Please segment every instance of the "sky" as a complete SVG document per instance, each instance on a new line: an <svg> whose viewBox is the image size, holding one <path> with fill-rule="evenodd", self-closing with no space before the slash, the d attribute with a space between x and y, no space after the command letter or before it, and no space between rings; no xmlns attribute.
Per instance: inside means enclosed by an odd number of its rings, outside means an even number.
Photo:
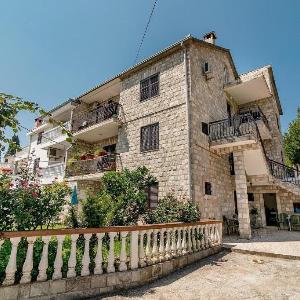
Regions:
<svg viewBox="0 0 300 300"><path fill-rule="evenodd" d="M90 88L132 66L153 4L155 0L0 0L0 91L22 97L38 103L46 109L50 109L70 98L78 96ZM141 49L139 60L149 56L190 34L200 38L206 33L213 30L217 33L217 44L230 49L239 74L266 65L272 64L284 114L281 119L282 129L286 130L290 121L295 118L297 108L300 104L300 92L298 88L300 83L300 1L292 0L211 0L207 1L197 0L158 0L146 37ZM35 115L20 114L20 122L25 127L32 128ZM26 132L21 132L20 139L23 146L27 144Z"/></svg>

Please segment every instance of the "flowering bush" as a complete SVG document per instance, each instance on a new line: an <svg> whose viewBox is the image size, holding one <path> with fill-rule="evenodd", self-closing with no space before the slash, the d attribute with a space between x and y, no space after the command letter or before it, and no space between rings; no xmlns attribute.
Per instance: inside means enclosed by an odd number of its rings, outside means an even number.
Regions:
<svg viewBox="0 0 300 300"><path fill-rule="evenodd" d="M0 176L0 231L19 230L34 230L41 226L47 228L53 223L57 222L66 200L66 196L70 194L70 188L64 183L56 183L46 186L41 186L38 184L31 182L25 178L23 178L17 181L15 186L12 186L8 177L6 176Z"/></svg>

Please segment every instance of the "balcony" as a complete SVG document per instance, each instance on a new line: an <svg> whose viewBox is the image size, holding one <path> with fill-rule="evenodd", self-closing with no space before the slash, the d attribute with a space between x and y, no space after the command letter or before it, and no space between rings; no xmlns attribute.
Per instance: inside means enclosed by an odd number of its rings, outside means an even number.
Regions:
<svg viewBox="0 0 300 300"><path fill-rule="evenodd" d="M75 138L88 142L93 142L111 137L116 136L118 132L118 122L117 118L119 105L117 102L109 101L100 106L96 108L79 114L73 118L72 129L73 134Z"/></svg>
<svg viewBox="0 0 300 300"><path fill-rule="evenodd" d="M274 177L282 181L283 182L290 183L296 185L300 187L300 173L298 170L275 161L268 159L269 164L271 173Z"/></svg>
<svg viewBox="0 0 300 300"><path fill-rule="evenodd" d="M42 138L41 141L40 146L42 149L46 149L50 147L54 147L59 149L63 149L69 145L69 144L66 140L67 136L63 131L64 129L69 130L70 128L70 122L66 122L63 126L58 126L47 131L42 134Z"/></svg>
<svg viewBox="0 0 300 300"><path fill-rule="evenodd" d="M266 139L271 137L267 120L261 111L257 109L249 109L246 111L241 111L236 115L231 118L209 123L209 139L212 149L217 149L226 147L241 146L247 144L247 145L256 143L258 139Z"/></svg>
<svg viewBox="0 0 300 300"><path fill-rule="evenodd" d="M41 172L41 179L40 177L41 184L50 184L55 181L59 181L59 182L63 181L64 175L64 167L66 165L62 162L54 164L48 166L48 167L42 169Z"/></svg>
<svg viewBox="0 0 300 300"><path fill-rule="evenodd" d="M71 162L67 167L66 172L66 176L70 182L70 180L84 180L82 179L98 180L102 176L105 171L111 171L116 170L116 154L108 154L103 156L91 159L81 160Z"/></svg>

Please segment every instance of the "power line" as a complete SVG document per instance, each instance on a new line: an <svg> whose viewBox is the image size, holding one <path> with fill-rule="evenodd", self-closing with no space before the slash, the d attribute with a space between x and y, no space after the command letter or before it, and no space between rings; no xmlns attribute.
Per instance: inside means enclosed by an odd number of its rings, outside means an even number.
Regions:
<svg viewBox="0 0 300 300"><path fill-rule="evenodd" d="M158 1L159 0L155 0L155 1L152 8L149 18L144 31L141 41L139 45L137 53L133 64L136 64L140 51L146 35L149 25L151 21L152 16L154 12L155 7Z"/></svg>

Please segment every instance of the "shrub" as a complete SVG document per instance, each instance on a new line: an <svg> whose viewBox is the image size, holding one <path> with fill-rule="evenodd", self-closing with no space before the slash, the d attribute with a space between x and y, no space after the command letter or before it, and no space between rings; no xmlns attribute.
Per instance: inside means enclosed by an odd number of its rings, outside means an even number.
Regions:
<svg viewBox="0 0 300 300"><path fill-rule="evenodd" d="M182 222L194 222L200 220L200 212L198 207L195 203L187 201L185 202L177 200L174 196L170 194L163 198L158 202L158 206L154 209L148 211L145 215L145 219L146 223L154 224L155 223L161 223Z"/></svg>
<svg viewBox="0 0 300 300"><path fill-rule="evenodd" d="M13 198L11 197L9 189L9 185L10 181L7 176L3 175L0 175L0 231L5 231L12 230L14 226L14 218L13 213L15 202Z"/></svg>
<svg viewBox="0 0 300 300"><path fill-rule="evenodd" d="M85 201L83 201L83 217L85 226L90 227L105 225L127 225L136 224L141 215L143 215L147 210L147 195L146 191L150 185L156 181L154 177L150 175L149 170L145 167L140 167L135 170L130 171L126 169L120 172L115 172L113 171L105 173L102 179L102 190L96 195L89 195Z"/></svg>
<svg viewBox="0 0 300 300"><path fill-rule="evenodd" d="M114 203L109 195L105 193L101 193L96 195L89 195L86 200L85 199L82 203L83 226L88 227L96 227L110 225L115 209Z"/></svg>

